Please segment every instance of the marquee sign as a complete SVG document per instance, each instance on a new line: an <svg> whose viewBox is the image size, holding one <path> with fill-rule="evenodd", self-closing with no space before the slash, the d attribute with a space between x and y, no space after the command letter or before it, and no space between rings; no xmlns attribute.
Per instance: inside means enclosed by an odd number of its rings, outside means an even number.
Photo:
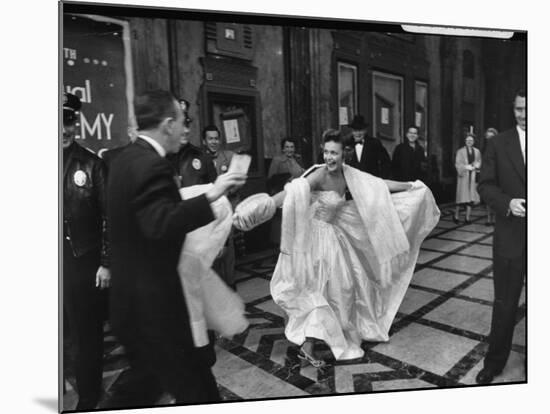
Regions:
<svg viewBox="0 0 550 414"><path fill-rule="evenodd" d="M130 43L128 22L101 16L70 14L65 14L63 18L63 45L62 49L63 67L63 91L72 93L81 99L82 105L77 123L76 141L97 153L104 149L108 149L126 144L129 140L129 126L134 125L133 104L133 86Z"/></svg>

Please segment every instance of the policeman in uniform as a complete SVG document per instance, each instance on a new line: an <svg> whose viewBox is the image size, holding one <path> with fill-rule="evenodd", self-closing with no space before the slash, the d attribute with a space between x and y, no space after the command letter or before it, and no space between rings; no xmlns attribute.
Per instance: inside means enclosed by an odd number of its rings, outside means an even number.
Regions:
<svg viewBox="0 0 550 414"><path fill-rule="evenodd" d="M188 137L190 130L190 125L192 121L189 115L189 102L181 98L179 101L185 116L184 121L184 131L182 135L180 150L176 154L166 157L173 165L181 187L186 187L194 185L203 184L214 182L217 176L216 170L212 161L200 148L195 146L189 142Z"/></svg>
<svg viewBox="0 0 550 414"><path fill-rule="evenodd" d="M74 356L74 371L79 399L76 410L89 410L95 408L100 398L102 379L103 327L102 289L107 288L110 282L109 255L106 233L105 203L104 197L105 175L103 162L94 153L75 142L77 112L81 106L80 98L66 92L63 103L63 133L62 137L63 161L63 305L68 324Z"/></svg>

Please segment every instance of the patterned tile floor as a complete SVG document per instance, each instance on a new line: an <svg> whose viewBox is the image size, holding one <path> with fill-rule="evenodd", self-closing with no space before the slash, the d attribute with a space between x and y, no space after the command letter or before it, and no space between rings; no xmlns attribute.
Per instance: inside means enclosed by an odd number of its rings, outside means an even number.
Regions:
<svg viewBox="0 0 550 414"><path fill-rule="evenodd" d="M286 340L284 333L284 314L269 296L269 281L277 259L277 251L267 251L244 259L237 265L238 291L244 300L251 324L248 330L232 339L219 339L216 345L217 362L213 369L223 400L243 400L312 395L463 386L475 384L475 376L481 368L490 322L493 296L491 250L493 226L485 226L485 209L478 207L472 213L473 223L456 225L452 220L451 209L442 209L442 218L423 245L411 284L392 327L390 341L386 343L362 343L366 352L362 360L351 363L331 361L325 368L301 367L297 355L297 347ZM526 337L525 332L526 294L522 293L511 355L503 373L494 379L494 383L526 382L525 369ZM127 367L122 348L118 346L113 336L106 329L105 342L104 383L105 394L99 407L103 407L112 386ZM67 390L63 404L65 410L75 409L74 378L69 376L66 382ZM319 343L316 349L327 358L331 357L330 349ZM158 405L170 404L169 396L163 396Z"/></svg>

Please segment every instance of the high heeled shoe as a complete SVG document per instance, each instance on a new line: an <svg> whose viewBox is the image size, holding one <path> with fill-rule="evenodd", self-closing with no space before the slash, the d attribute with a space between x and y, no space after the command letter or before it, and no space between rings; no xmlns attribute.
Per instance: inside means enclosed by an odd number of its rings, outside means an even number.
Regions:
<svg viewBox="0 0 550 414"><path fill-rule="evenodd" d="M300 348L299 352L298 353L298 358L302 361L311 365L316 368L320 368L324 367L326 364L325 360L316 359L311 355L306 352L303 348Z"/></svg>

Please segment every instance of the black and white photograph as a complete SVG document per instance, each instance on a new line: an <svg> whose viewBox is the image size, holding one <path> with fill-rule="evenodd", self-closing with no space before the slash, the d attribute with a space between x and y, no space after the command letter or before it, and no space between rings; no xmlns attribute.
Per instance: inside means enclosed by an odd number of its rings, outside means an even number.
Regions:
<svg viewBox="0 0 550 414"><path fill-rule="evenodd" d="M345 15L317 12L314 5L287 12L225 3L201 7L200 2L129 3L58 1L57 5L57 82L50 72L51 117L58 116L47 135L58 135L57 143L40 143L51 156L51 193L57 196L57 214L47 218L57 236L57 250L47 252L50 289L47 317L58 315L28 340L30 349L41 349L38 334L50 328L57 350L47 356L45 346L38 357L58 362L47 388L58 394L33 396L35 407L60 412L177 412L201 410L287 410L352 409L386 406L420 413L453 410L507 412L502 395L518 404L513 395L532 396L543 362L544 297L538 284L545 271L531 262L535 253L545 255L531 238L538 231L527 224L527 167L544 153L527 139L527 102L535 80L530 76L532 44L540 44L527 24L496 19L425 19L353 12L353 4ZM529 189L530 205L542 208L543 172ZM532 309L532 291L540 308Z"/></svg>

